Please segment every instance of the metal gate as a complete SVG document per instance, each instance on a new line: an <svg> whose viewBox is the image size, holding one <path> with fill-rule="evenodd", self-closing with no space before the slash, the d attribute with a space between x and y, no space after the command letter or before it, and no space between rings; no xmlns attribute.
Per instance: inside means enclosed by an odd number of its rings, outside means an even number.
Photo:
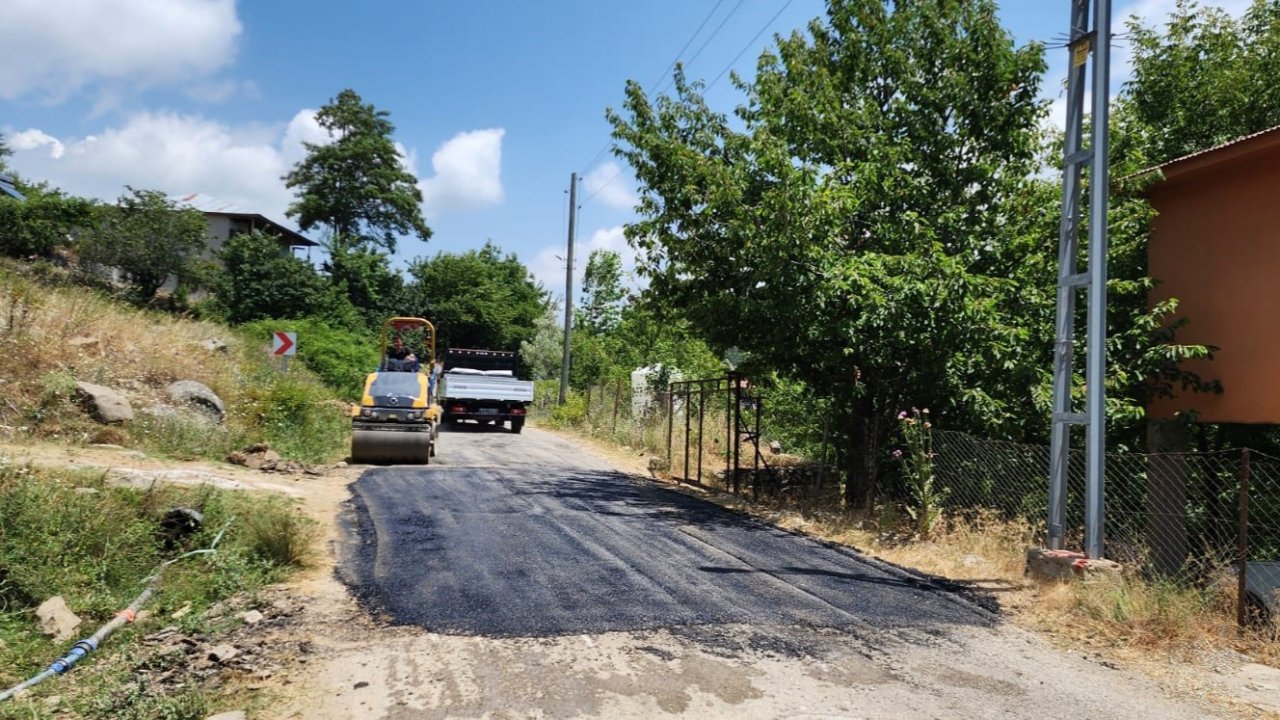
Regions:
<svg viewBox="0 0 1280 720"><path fill-rule="evenodd" d="M668 400L667 457L671 478L705 487L704 476L708 435L713 443L712 455L718 463L722 456L724 464L723 486L736 494L741 491L741 477L744 473L742 451L745 442L751 455L751 486L753 498L758 498L762 475L768 476L772 470L760 449L762 401L760 395L752 390L746 377L736 372L723 377L673 382L669 385ZM678 415L682 417L683 428L682 449L675 445Z"/></svg>

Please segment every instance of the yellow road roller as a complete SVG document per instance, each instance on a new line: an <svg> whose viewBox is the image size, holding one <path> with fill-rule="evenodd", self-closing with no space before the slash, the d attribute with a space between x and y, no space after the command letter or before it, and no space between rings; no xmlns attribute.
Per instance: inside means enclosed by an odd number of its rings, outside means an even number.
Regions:
<svg viewBox="0 0 1280 720"><path fill-rule="evenodd" d="M394 317L383 323L381 339L382 357L377 370L366 377L361 404L352 408L352 461L357 463L406 464L427 464L434 455L442 411L435 398L439 370L435 362L435 327L424 318Z"/></svg>

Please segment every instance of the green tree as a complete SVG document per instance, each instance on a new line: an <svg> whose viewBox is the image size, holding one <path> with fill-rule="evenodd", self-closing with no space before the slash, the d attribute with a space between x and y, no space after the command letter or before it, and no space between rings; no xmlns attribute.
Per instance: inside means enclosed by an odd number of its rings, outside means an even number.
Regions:
<svg viewBox="0 0 1280 720"><path fill-rule="evenodd" d="M120 197L117 204L98 206L93 222L83 235L79 248L81 262L91 267L115 268L122 273L136 300L144 303L150 301L165 282L180 275L188 262L204 248L208 233L206 220L200 212L189 208L181 208L159 191L128 188L128 193Z"/></svg>
<svg viewBox="0 0 1280 720"><path fill-rule="evenodd" d="M550 302L545 305L544 313L537 319L533 336L529 339L521 342L520 351L522 363L532 380L543 380L559 378L563 354L563 331L560 324L560 312L556 303Z"/></svg>
<svg viewBox="0 0 1280 720"><path fill-rule="evenodd" d="M441 252L432 258L415 261L409 268L410 281L406 289L406 306L416 314L429 319L436 325L441 347L450 346L502 350L519 350L523 342L533 340L539 319L545 314L546 292L531 277L527 269L514 254L503 255L500 249L490 241L480 249L458 254Z"/></svg>
<svg viewBox="0 0 1280 720"><path fill-rule="evenodd" d="M1018 421L1028 400L1027 384L1015 382L1026 334L1004 310L1015 291L1006 274L1011 217L1035 164L1043 107L1036 97L1044 65L1040 46L1015 47L989 0L924 1L832 0L823 19L784 39L761 57L755 82L734 81L749 100L737 109L738 124L711 110L678 68L674 96L651 101L636 82L628 83L623 112L608 112L623 156L641 181L640 221L628 227L628 240L643 253L642 268L654 293L682 311L718 347L750 347L788 374L837 399L836 413L844 438L840 455L849 474L846 501L861 506L872 496L882 440L896 408L923 404L948 413L959 428L997 428Z"/></svg>
<svg viewBox="0 0 1280 720"><path fill-rule="evenodd" d="M215 283L215 304L230 323L239 324L267 318L293 319L315 314L322 310L327 299L327 283L307 261L281 252L279 242L272 236L257 232L232 236L217 253L224 269L219 282Z"/></svg>
<svg viewBox="0 0 1280 720"><path fill-rule="evenodd" d="M22 257L35 256L45 258L51 257L57 248L70 245L72 232L90 224L95 205L89 200L70 196L45 184L28 185L18 182L26 200L22 201L4 196L0 198L0 254Z"/></svg>
<svg viewBox="0 0 1280 720"><path fill-rule="evenodd" d="M329 242L330 258L322 265L335 290L342 295L347 303L357 309L367 328L378 328L387 317L401 314L404 301L404 279L400 273L391 267L389 254L367 247L344 248Z"/></svg>
<svg viewBox="0 0 1280 720"><path fill-rule="evenodd" d="M347 88L317 112L316 120L333 141L327 144L305 143L307 154L284 179L288 188L295 191L296 199L286 212L305 231L318 227L328 228L335 247L379 247L394 253L398 236L412 235L426 241L432 234L421 213L422 194L391 137L394 129L387 112L365 103L356 92Z"/></svg>
<svg viewBox="0 0 1280 720"><path fill-rule="evenodd" d="M7 167L6 158L12 155L12 150L7 145L4 140L3 134L0 134L0 172L5 171Z"/></svg>
<svg viewBox="0 0 1280 720"><path fill-rule="evenodd" d="M623 275L621 257L617 252L597 249L590 252L582 286L582 301L577 311L575 329L595 334L607 333L617 326L627 294L623 284Z"/></svg>

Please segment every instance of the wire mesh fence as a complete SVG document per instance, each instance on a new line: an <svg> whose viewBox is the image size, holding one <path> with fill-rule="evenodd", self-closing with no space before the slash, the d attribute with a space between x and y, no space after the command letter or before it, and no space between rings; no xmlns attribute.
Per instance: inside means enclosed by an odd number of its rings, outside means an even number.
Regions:
<svg viewBox="0 0 1280 720"><path fill-rule="evenodd" d="M1105 556L1144 574L1199 584L1238 583L1243 569L1242 604L1277 610L1276 591L1280 586L1280 460L1248 450L1207 453L1109 454L1105 470ZM1049 447L982 439L956 432L936 431L933 436L937 482L942 489L944 509L951 517L994 511L1007 518L1027 520L1041 528L1041 542L1048 509ZM1083 450L1070 453L1066 524L1067 549L1080 549L1084 541L1085 456Z"/></svg>

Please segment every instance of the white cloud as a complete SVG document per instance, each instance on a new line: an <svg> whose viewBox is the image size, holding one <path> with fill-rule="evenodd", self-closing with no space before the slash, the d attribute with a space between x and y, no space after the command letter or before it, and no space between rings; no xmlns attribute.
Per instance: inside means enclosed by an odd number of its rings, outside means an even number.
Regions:
<svg viewBox="0 0 1280 720"><path fill-rule="evenodd" d="M104 200L115 200L126 186L161 190L172 195L203 193L281 220L292 197L280 179L302 154L301 140L323 141L324 133L314 123L314 111L302 110L286 126L254 126L232 127L203 117L170 113L139 113L128 118L122 125L80 138L57 138L37 129L4 133L14 153L10 164L25 177L35 181L46 180L68 192Z"/></svg>
<svg viewBox="0 0 1280 720"><path fill-rule="evenodd" d="M628 183L623 170L617 163L610 161L600 165L584 177L583 182L585 192L589 198L595 198L613 208L623 210L633 210L637 200Z"/></svg>
<svg viewBox="0 0 1280 720"><path fill-rule="evenodd" d="M501 178L501 158L504 129L496 128L461 132L440 146L432 156L431 162L435 175L419 182L423 195L424 212L431 218L450 211L470 210L500 204L505 199ZM406 152L406 163L416 163L416 156Z"/></svg>
<svg viewBox="0 0 1280 720"><path fill-rule="evenodd" d="M89 85L119 83L131 87L181 84L210 77L232 62L242 26L236 14L235 0L5 0L0 3L0 48L5 49L0 60L0 99L12 99L33 94L50 101L60 101Z"/></svg>

